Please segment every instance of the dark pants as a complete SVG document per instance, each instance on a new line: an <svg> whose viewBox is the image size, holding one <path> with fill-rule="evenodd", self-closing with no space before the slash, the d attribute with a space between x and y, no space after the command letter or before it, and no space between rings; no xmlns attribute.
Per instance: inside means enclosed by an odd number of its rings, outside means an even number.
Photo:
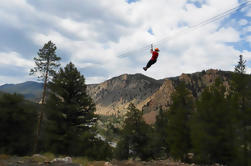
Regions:
<svg viewBox="0 0 251 166"><path fill-rule="evenodd" d="M154 64L155 62L156 64L156 60L149 60L149 62L148 62L146 67L149 68L150 68L150 66Z"/></svg>

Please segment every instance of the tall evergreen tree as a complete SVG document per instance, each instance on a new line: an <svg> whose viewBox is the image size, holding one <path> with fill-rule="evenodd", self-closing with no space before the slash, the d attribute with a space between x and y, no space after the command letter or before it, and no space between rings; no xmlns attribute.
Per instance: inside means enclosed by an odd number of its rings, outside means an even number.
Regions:
<svg viewBox="0 0 251 166"><path fill-rule="evenodd" d="M50 78L55 74L55 70L60 66L59 62L58 62L61 58L56 55L56 46L50 41L44 45L42 49L39 49L38 56L39 57L34 57L35 65L35 67L34 68L30 70L30 75L37 75L39 79L42 79L43 81L43 89L42 100L42 104L45 104L45 100L47 89L47 84ZM36 136L34 144L34 152L38 151L37 150L38 138L39 140L40 135L41 125L43 118L43 110L42 110L39 115L37 129Z"/></svg>
<svg viewBox="0 0 251 166"><path fill-rule="evenodd" d="M236 104L235 107L237 114L238 120L238 129L237 134L239 145L240 154L240 165L247 166L251 164L251 158L250 160L251 152L251 148L250 150L251 142L251 90L251 76L247 74L246 73L246 67L245 65L246 61L244 60L242 55L240 55L238 64L235 67L235 72L234 72L232 81L231 86L231 92L232 98L234 98Z"/></svg>
<svg viewBox="0 0 251 166"><path fill-rule="evenodd" d="M169 148L167 139L168 135L168 110L164 110L160 109L159 113L156 118L156 121L154 125L155 129L155 133L154 140L153 140L155 143L154 150L156 150L157 154L157 156L162 157L164 157L168 155L169 153Z"/></svg>
<svg viewBox="0 0 251 166"><path fill-rule="evenodd" d="M15 94L5 94L0 97L0 134L1 132L0 141L0 153L6 154L19 155L26 155L32 153L32 147L30 143L34 140L34 131L36 122L37 122L35 117L37 116L35 105L25 101L23 96Z"/></svg>
<svg viewBox="0 0 251 166"><path fill-rule="evenodd" d="M243 55L241 55L240 54L238 63L235 67L235 73L241 74L245 74L246 72L246 65L245 67L246 60L243 59Z"/></svg>
<svg viewBox="0 0 251 166"><path fill-rule="evenodd" d="M95 123L98 117L94 114L95 110L95 105L92 100L88 95L86 91L85 79L73 64L69 62L64 69L60 68L60 71L56 74L54 76L51 82L49 83L50 93L49 97L47 101L47 105L48 109L46 113L48 120L47 127L46 127L48 138L47 136L48 149L53 152L59 154L84 155L88 155L87 152L92 147L96 140L94 139L95 131Z"/></svg>
<svg viewBox="0 0 251 166"><path fill-rule="evenodd" d="M176 89L176 90L172 95L172 102L173 102L170 107L170 110L168 114L168 124L167 129L168 135L167 139L169 146L170 150L170 154L173 158L182 160L186 160L187 158L187 154L190 150L191 146L190 135L190 118L192 113L194 109L194 104L192 95L188 89L186 89L185 84L184 82L181 82Z"/></svg>
<svg viewBox="0 0 251 166"><path fill-rule="evenodd" d="M205 89L202 93L196 105L197 110L193 117L191 137L192 138L193 148L195 155L195 160L200 163L207 164L217 163L231 165L235 157L234 142L234 137L233 114L230 108L231 105L228 100L226 96L226 88L218 78L215 83L215 84Z"/></svg>
<svg viewBox="0 0 251 166"><path fill-rule="evenodd" d="M143 119L142 115L143 115L141 111L140 111L132 104L130 104L128 108L129 112L127 112L121 138L118 144L117 151L117 158L122 159L129 159L127 158L132 157L134 158L139 157L143 160L149 159L150 158L152 154L149 139L150 141L149 135L152 131L149 125L147 125Z"/></svg>

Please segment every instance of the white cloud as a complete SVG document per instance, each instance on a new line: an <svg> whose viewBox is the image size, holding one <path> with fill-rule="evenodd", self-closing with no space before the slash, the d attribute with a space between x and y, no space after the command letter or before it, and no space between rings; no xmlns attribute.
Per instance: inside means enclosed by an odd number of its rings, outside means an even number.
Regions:
<svg viewBox="0 0 251 166"><path fill-rule="evenodd" d="M244 33L246 33L251 32L251 26L248 26L243 29Z"/></svg>
<svg viewBox="0 0 251 166"><path fill-rule="evenodd" d="M246 39L247 43L248 41L251 47L251 36L247 36Z"/></svg>
<svg viewBox="0 0 251 166"><path fill-rule="evenodd" d="M248 24L248 21L245 19L241 19L239 22L240 25L243 26Z"/></svg>
<svg viewBox="0 0 251 166"><path fill-rule="evenodd" d="M98 35L97 32L93 31L91 26L87 23L83 22L79 22L66 18L68 19L58 19L58 26L59 26L68 32L75 34L77 33L79 37L85 40L86 39L88 39L92 40L96 38L97 38Z"/></svg>
<svg viewBox="0 0 251 166"><path fill-rule="evenodd" d="M29 74L30 69L34 67L34 63L32 60L28 60L22 57L21 56L21 55L16 52L0 52L0 64L1 70L6 70L0 72L6 74L0 75L0 85L2 85L8 83L19 83L30 80L34 80L34 78L30 77ZM4 65L7 68L3 69ZM22 74L19 74L19 72L22 73ZM25 74L24 76L23 74L24 72Z"/></svg>
<svg viewBox="0 0 251 166"><path fill-rule="evenodd" d="M251 74L251 68L247 68L246 70L247 74Z"/></svg>
<svg viewBox="0 0 251 166"><path fill-rule="evenodd" d="M250 8L250 7L246 9L248 9L246 15L246 16L251 17L251 12Z"/></svg>
<svg viewBox="0 0 251 166"><path fill-rule="evenodd" d="M32 77L28 75L23 75L12 77L14 76L11 75L7 76L0 76L0 86L6 84L15 84L22 83L26 81L37 81L37 79Z"/></svg>
<svg viewBox="0 0 251 166"><path fill-rule="evenodd" d="M32 60L28 60L26 59L21 57L18 53L14 52L10 52L6 53L4 52L0 52L0 66L1 64L4 65L13 65L21 67L30 68L34 66L34 62Z"/></svg>
<svg viewBox="0 0 251 166"><path fill-rule="evenodd" d="M189 0L192 2L196 2L203 3L205 1L203 0Z"/></svg>
<svg viewBox="0 0 251 166"><path fill-rule="evenodd" d="M99 83L105 80L106 79L108 78L104 77L88 77L86 80L86 84L90 84L99 82Z"/></svg>
<svg viewBox="0 0 251 166"><path fill-rule="evenodd" d="M238 42L240 39L240 32L230 27L219 28L220 22L214 22L195 31L190 31L189 27L197 24L229 9L232 8L238 4L238 0L228 0L228 3L217 0L193 0L204 4L199 8L185 0L173 1L175 0L142 0L135 3L128 4L125 0L109 0L105 1L97 0L78 0L70 2L67 0L38 0L34 1L30 0L3 0L0 5L1 10L0 17L7 24L20 29L27 34L27 38L40 47L50 40L55 43L57 47L60 51L65 53L69 60L73 62L76 66L82 69L90 68L100 70L105 74L97 75L92 75L86 78L88 83L100 82L108 78L125 73L142 73L155 78L161 78L178 75L184 72L191 72L198 71L208 68L219 68L227 70L231 70L235 61L235 57L241 53L224 43L228 42ZM152 42L160 40L166 38L155 46L161 49L159 61L146 72L141 69L150 58L149 47L144 47ZM1 63L8 63L15 60L20 64L26 63L19 54L11 52L12 58L7 61ZM150 27L154 31L154 36L147 32ZM243 20L237 21L243 26L248 21ZM120 55L125 51L126 55Z"/></svg>

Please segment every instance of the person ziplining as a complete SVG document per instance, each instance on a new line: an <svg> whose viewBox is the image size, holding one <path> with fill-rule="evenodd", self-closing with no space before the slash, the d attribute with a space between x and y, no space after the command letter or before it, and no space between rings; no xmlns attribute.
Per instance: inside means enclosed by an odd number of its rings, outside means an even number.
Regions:
<svg viewBox="0 0 251 166"><path fill-rule="evenodd" d="M155 64L159 55L159 50L160 49L156 48L155 49L153 52L153 47L151 44L151 50L150 51L152 55L151 59L150 59L145 67L142 68L146 71L149 67L150 69L151 65Z"/></svg>
<svg viewBox="0 0 251 166"><path fill-rule="evenodd" d="M169 41L176 38L181 35L186 34L191 31L193 31L200 28L212 23L220 20L230 15L236 13L234 12L239 11L244 8L251 6L251 0L244 0L244 2L239 4L236 6L230 9L216 15L197 24L189 26L181 31L178 31L178 33L170 37L172 37L171 39L169 36L162 38L162 39L155 42L154 43L154 44L158 44ZM152 58L150 59L145 67L143 67L143 70L147 71L146 70L151 67L151 65L155 64L157 60L159 54L159 50L157 47L153 52L153 47L151 44L151 50ZM126 51L119 55L119 57L127 57L124 55L129 55L127 54L133 51ZM144 47L136 50L145 49L145 45ZM147 48L149 46L148 44Z"/></svg>

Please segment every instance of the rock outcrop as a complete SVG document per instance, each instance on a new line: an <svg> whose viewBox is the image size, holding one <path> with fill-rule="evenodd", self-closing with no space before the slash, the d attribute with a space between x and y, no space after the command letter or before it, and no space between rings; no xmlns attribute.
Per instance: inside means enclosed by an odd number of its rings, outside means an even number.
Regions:
<svg viewBox="0 0 251 166"><path fill-rule="evenodd" d="M154 92L156 92L163 83L163 80L156 80L141 74L130 75L126 74L118 76L104 82L100 84L88 85L87 88L88 93L92 98L96 104L97 112L95 113L106 115L117 114L119 110L123 115L127 110L127 106L131 103L135 104L140 110L141 108L142 102L146 100L148 97L152 96Z"/></svg>
<svg viewBox="0 0 251 166"><path fill-rule="evenodd" d="M97 114L108 115L120 113L122 114L126 113L128 105L131 103L135 104L136 107L144 112L144 118L148 124L154 123L155 119L158 114L159 109L168 109L171 103L171 96L178 84L182 81L184 81L186 86L191 92L194 98L196 98L202 93L203 89L211 85L215 82L216 78L219 78L223 80L226 87L230 84L228 82L231 77L231 72L222 71L210 69L210 70L195 73L191 74L181 74L181 76L163 79L164 80L156 80L140 74L131 75L127 74L115 77L100 84L88 85L87 89L88 93L93 99L96 104Z"/></svg>

